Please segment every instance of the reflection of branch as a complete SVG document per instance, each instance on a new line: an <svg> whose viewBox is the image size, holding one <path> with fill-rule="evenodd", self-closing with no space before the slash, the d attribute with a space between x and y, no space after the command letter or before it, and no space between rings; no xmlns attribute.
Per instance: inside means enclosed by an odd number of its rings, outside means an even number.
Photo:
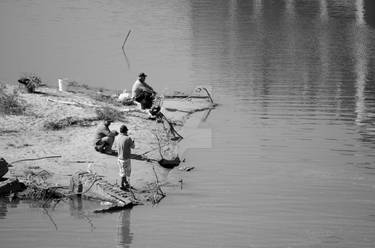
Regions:
<svg viewBox="0 0 375 248"><path fill-rule="evenodd" d="M202 122L205 122L207 119L212 110L212 108L208 109L208 110L204 115L202 118Z"/></svg>
<svg viewBox="0 0 375 248"><path fill-rule="evenodd" d="M86 215L82 213L79 213L79 215L80 215L86 219L90 226L91 233L92 232L94 232L92 231L96 228L95 227L91 219Z"/></svg>
<svg viewBox="0 0 375 248"><path fill-rule="evenodd" d="M56 230L58 230L57 224L55 222L51 216L48 212L48 211L45 207L41 208L43 209L45 213L53 224Z"/></svg>
<svg viewBox="0 0 375 248"><path fill-rule="evenodd" d="M130 68L130 63L125 51L124 46L125 48L125 44L129 37L131 32L131 30L129 30L124 40L122 47L123 54L127 63L128 67L129 70Z"/></svg>
<svg viewBox="0 0 375 248"><path fill-rule="evenodd" d="M130 62L124 50L123 49L123 53L128 66L128 69L130 69Z"/></svg>
<svg viewBox="0 0 375 248"><path fill-rule="evenodd" d="M156 188L155 192L153 196L153 203L156 204L162 200L165 196L165 194L162 190L159 184L159 180L156 172L154 166L152 167L156 178ZM161 197L158 201L156 198L160 192Z"/></svg>

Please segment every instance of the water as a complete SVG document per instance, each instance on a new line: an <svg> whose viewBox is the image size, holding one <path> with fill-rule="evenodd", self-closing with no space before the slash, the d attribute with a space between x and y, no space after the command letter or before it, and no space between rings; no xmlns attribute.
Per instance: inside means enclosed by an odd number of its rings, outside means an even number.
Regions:
<svg viewBox="0 0 375 248"><path fill-rule="evenodd" d="M77 208L65 203L48 212L58 226L57 230L42 208L32 208L26 203L3 203L1 208L0 235L2 247L72 247L341 247L375 247L375 241L375 107L374 69L375 65L375 15L371 1L318 0L186 1L79 1L4 1L0 1L0 27L2 38L0 49L0 81L15 81L21 72L38 72L49 84L57 86L57 78L66 77L92 85L117 89L130 88L138 72L145 71L152 84L160 91L166 88L190 90L196 85L206 85L212 88L215 101L221 104L199 127L210 139L211 149L189 149L185 155L196 169L184 175L184 190L168 189L168 197L157 207L136 207L129 211L114 214L89 216L91 223L70 213ZM129 29L133 30L125 47L126 57L122 54L121 45Z"/></svg>

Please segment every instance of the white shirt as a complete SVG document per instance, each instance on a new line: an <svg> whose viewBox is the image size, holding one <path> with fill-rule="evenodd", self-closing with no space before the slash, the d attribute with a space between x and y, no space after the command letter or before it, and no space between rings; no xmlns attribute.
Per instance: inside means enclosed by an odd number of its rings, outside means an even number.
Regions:
<svg viewBox="0 0 375 248"><path fill-rule="evenodd" d="M144 89L143 85L142 84L139 80L140 79L136 80L132 87L132 98L133 98L140 94Z"/></svg>
<svg viewBox="0 0 375 248"><path fill-rule="evenodd" d="M146 91L148 92L150 91L139 79L137 80L136 80L132 87L132 98L133 98L139 95L142 91Z"/></svg>

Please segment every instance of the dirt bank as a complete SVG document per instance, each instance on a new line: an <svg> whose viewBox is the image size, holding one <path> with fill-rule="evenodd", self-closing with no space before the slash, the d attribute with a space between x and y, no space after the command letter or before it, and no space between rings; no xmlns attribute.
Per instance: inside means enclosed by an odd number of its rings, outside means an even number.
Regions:
<svg viewBox="0 0 375 248"><path fill-rule="evenodd" d="M64 186L69 184L70 176L78 170L87 170L89 165L97 174L105 176L108 181L115 183L118 179L118 170L116 164L116 157L96 152L93 146L93 138L97 125L101 122L100 111L113 111L117 120L109 128L118 131L121 124L126 124L129 129L129 135L135 139L136 147L133 151L135 159L132 160L132 172L131 183L138 189L155 180L154 168L160 180L178 186L180 179L186 171L174 169L171 173L148 159L160 160L159 145L156 135L160 138L159 142L162 146L162 154L167 158L177 155L176 146L178 141L171 141L168 125L147 119L147 114L140 111L136 105L125 106L116 102L116 92L97 89L76 85L68 92L62 92L55 88L43 87L38 88L36 93L19 93L18 97L26 107L24 113L20 115L0 115L0 156L5 158L12 166L6 177L13 177L22 176L32 173L46 172L48 182ZM173 128L180 132L186 119L197 110L201 110L211 106L208 99L199 99L195 103L191 101L187 104L180 100L179 104L168 103L168 108L163 110L168 119L175 124ZM18 86L6 85L7 91ZM189 166L188 162L182 166Z"/></svg>

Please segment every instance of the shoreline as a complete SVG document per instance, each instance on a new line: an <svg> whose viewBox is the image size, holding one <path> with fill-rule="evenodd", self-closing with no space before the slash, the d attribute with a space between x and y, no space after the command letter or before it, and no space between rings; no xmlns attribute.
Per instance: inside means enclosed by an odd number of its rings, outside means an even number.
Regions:
<svg viewBox="0 0 375 248"><path fill-rule="evenodd" d="M118 118L109 126L111 130L118 130L122 123L129 127L129 135L136 140L136 146L133 150L131 184L138 189L142 189L156 180L156 175L161 183L182 187L182 175L193 168L185 159L177 173L171 173L174 176L169 176L171 171L160 166L154 162L164 158L169 159L178 156L178 141L171 141L171 137L164 123L159 123L154 120L147 120L147 114L140 111L136 105L126 106L116 102L117 95L115 91L92 88L85 85L73 84L68 91L60 91L56 88L45 86L38 88L35 93L19 93L19 98L26 105L25 113L21 115L9 115L0 117L0 137L3 141L0 145L1 156L12 166L4 177L14 178L45 172L47 182L52 185L59 186L68 186L72 175L78 171L85 171L89 168L112 184L117 184L119 180L117 164L116 163L117 157L100 153L94 150L93 139L97 126L101 121L98 109L112 109ZM194 113L213 108L213 104L204 97L198 95L196 103L189 102L188 107L182 100L184 95L179 92L176 96L176 106L172 101L162 111L178 132L184 128L184 124ZM5 85L10 91L17 86L11 85Z"/></svg>

